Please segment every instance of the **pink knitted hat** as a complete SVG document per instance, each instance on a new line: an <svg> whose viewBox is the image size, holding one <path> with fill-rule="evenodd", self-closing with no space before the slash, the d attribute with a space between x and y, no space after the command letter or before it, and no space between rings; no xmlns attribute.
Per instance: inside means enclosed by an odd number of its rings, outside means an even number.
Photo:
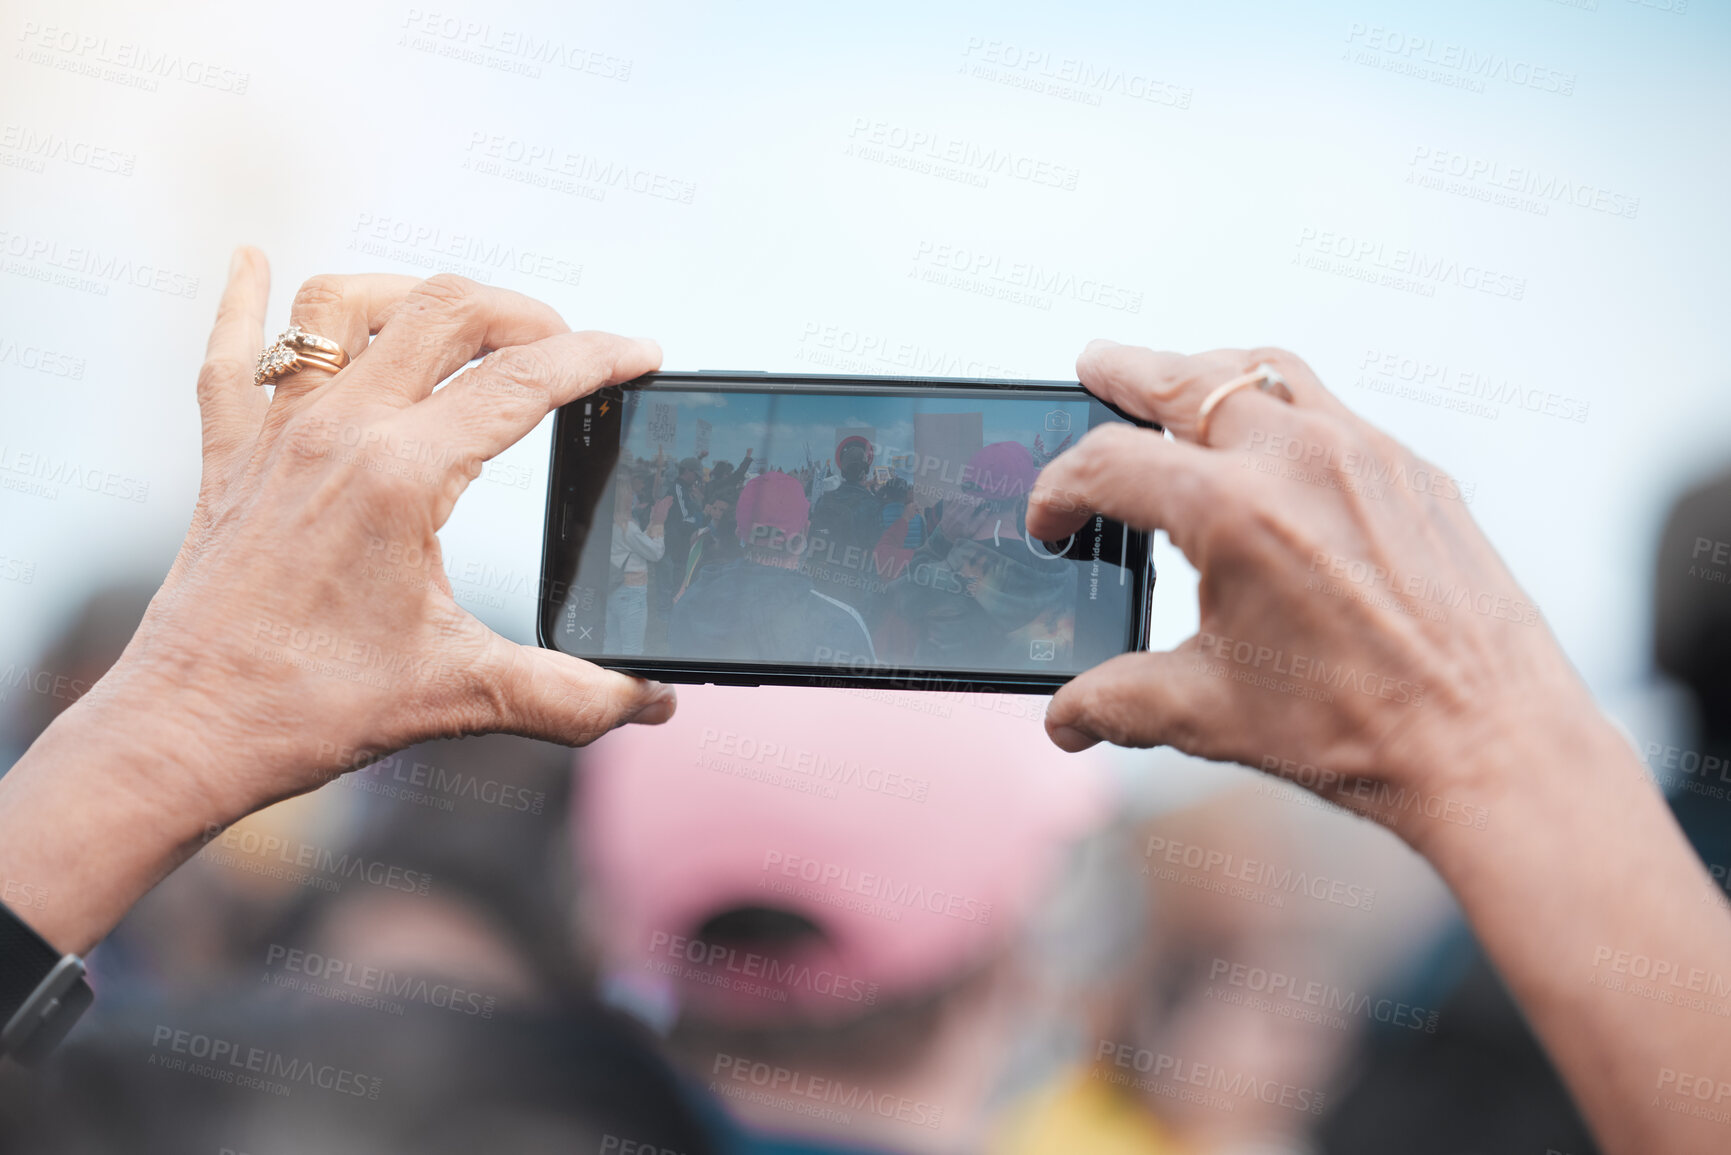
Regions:
<svg viewBox="0 0 1731 1155"><path fill-rule="evenodd" d="M1003 441L986 445L972 455L964 474L972 488L989 497L1012 500L1026 496L1030 491L1039 472L1029 449L1017 441Z"/></svg>

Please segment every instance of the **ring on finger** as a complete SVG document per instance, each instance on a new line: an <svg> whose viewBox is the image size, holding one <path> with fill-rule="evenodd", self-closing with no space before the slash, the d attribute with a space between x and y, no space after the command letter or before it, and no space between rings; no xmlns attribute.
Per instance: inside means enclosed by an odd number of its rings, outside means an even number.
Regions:
<svg viewBox="0 0 1731 1155"><path fill-rule="evenodd" d="M261 386L304 368L320 368L334 375L349 363L350 358L340 344L327 338L305 331L297 325L290 325L274 342L260 353L254 376L254 385Z"/></svg>
<svg viewBox="0 0 1731 1155"><path fill-rule="evenodd" d="M1241 389L1253 387L1286 403L1291 404L1294 398L1283 376L1269 363L1261 363L1249 372L1222 384L1209 393L1199 408L1195 427L1197 443L1206 447L1209 443L1209 432L1212 416L1225 399Z"/></svg>

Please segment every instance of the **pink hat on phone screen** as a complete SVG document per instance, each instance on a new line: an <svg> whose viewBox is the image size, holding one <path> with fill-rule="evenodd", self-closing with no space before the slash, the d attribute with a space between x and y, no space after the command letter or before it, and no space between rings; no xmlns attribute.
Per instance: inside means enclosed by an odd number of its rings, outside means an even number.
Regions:
<svg viewBox="0 0 1731 1155"><path fill-rule="evenodd" d="M1014 500L1028 495L1039 472L1030 450L1019 442L1011 440L988 444L973 454L965 471L968 487L988 497L1005 500Z"/></svg>
<svg viewBox="0 0 1731 1155"><path fill-rule="evenodd" d="M784 472L772 471L760 474L746 483L741 492L736 506L736 521L737 533L742 541L756 541L758 527L769 527L788 535L803 532L809 523L809 504L799 480Z"/></svg>

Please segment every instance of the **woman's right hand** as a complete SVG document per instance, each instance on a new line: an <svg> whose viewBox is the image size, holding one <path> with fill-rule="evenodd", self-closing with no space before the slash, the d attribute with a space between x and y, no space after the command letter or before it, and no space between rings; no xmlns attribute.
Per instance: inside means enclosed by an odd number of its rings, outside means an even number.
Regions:
<svg viewBox="0 0 1731 1155"><path fill-rule="evenodd" d="M1095 430L1044 469L1030 503L1029 530L1042 541L1063 538L1096 511L1147 529L1163 528L1200 573L1200 631L1172 652L1125 654L1081 675L1054 696L1047 727L1058 745L1074 751L1103 739L1127 746L1170 745L1205 758L1235 761L1292 779L1349 808L1373 814L1413 839L1435 822L1469 819L1496 785L1471 781L1474 747L1551 719L1596 717L1592 702L1537 612L1475 526L1459 484L1347 410L1297 357L1278 349L1224 350L1190 357L1095 341L1078 360L1079 379L1098 397L1166 427L1173 437L1119 423ZM1251 388L1230 395L1214 413L1209 446L1195 442L1198 408L1212 389L1266 362L1282 373L1294 396L1290 405Z"/></svg>

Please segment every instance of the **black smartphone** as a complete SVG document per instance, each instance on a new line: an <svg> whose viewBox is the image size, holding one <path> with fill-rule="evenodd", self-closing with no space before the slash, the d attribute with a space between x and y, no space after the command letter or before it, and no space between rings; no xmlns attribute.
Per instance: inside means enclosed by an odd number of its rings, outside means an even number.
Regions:
<svg viewBox="0 0 1731 1155"><path fill-rule="evenodd" d="M1134 421L1071 382L706 372L652 374L563 406L554 426L538 619L540 644L628 673L679 683L814 685L1046 693L1108 657L1146 647L1153 572L1148 534L1097 515L1065 542L1033 541L1024 526L1029 491L1040 468L1096 424Z"/></svg>

